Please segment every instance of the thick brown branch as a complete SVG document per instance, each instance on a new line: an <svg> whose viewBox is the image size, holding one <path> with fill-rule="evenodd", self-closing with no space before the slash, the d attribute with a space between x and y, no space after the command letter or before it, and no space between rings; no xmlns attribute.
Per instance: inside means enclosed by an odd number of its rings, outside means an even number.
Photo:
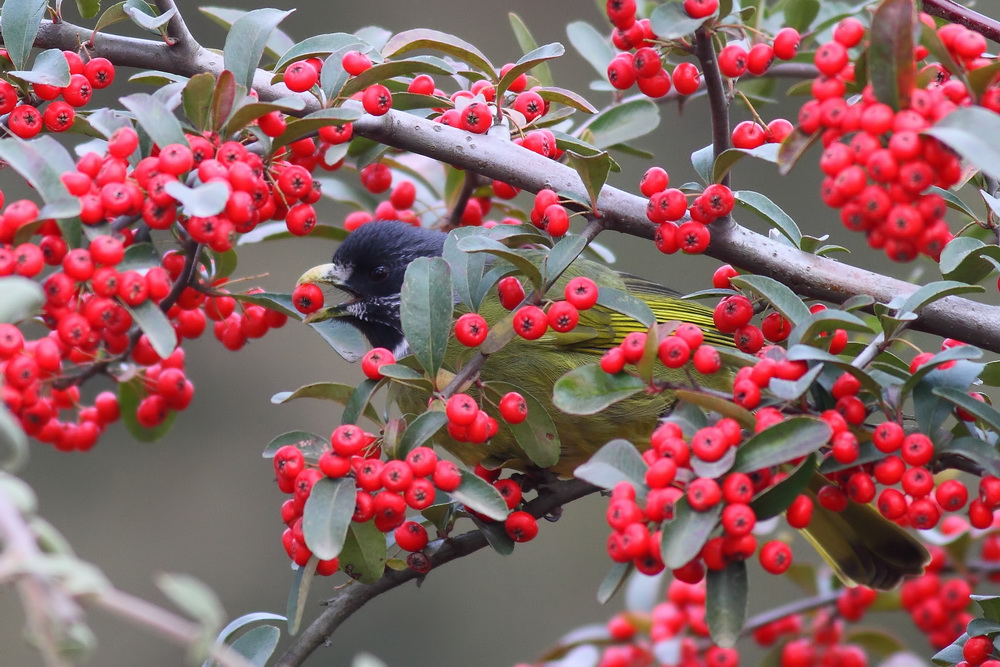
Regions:
<svg viewBox="0 0 1000 667"><path fill-rule="evenodd" d="M1000 22L970 9L952 0L923 0L923 10L929 14L951 22L960 24L981 34L991 40L1000 43Z"/></svg>
<svg viewBox="0 0 1000 667"><path fill-rule="evenodd" d="M731 140L729 116L729 102L719 67L712 34L707 28L701 27L695 33L695 54L699 61L708 97L713 139L713 156L717 157L726 150L732 147ZM723 185L729 186L730 177L727 172L722 181Z"/></svg>
<svg viewBox="0 0 1000 667"><path fill-rule="evenodd" d="M335 630L351 615L370 600L405 583L427 576L408 569L403 571L387 571L379 581L369 586L354 583L330 601L325 611L297 638L295 642L276 663L277 667L293 667L299 665L330 637ZM536 517L542 517L570 502L595 492L599 489L581 480L575 479L554 483L548 491L526 505L526 510ZM432 572L443 564L472 553L488 545L483 532L474 530L455 537L438 541L436 549L428 549Z"/></svg>

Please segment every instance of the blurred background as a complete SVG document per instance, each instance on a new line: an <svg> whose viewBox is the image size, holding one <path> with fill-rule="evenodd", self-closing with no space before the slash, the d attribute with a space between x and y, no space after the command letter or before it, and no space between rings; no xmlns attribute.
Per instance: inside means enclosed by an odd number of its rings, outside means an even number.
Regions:
<svg viewBox="0 0 1000 667"><path fill-rule="evenodd" d="M40 512L62 531L83 558L97 564L121 589L163 604L169 604L152 583L156 572L190 573L213 587L230 618L255 611L284 612L291 571L280 543L282 495L274 485L271 464L259 454L275 435L298 429L327 434L339 423L339 409L326 402L300 401L277 407L268 401L274 393L318 381L359 382L360 369L344 363L312 330L293 322L233 354L209 335L186 345L189 375L196 386L195 400L164 440L149 445L132 441L120 425L113 426L94 450L86 454L64 454L36 445L24 476L40 496ZM380 597L355 614L309 662L314 665L348 665L358 652L369 651L392 665L506 665L534 660L566 632L582 624L603 622L622 606L620 596L603 608L595 601L596 588L611 564L605 553L605 501L592 497L568 506L560 522L544 525L538 538L504 559L487 549L430 573L420 588L410 584ZM517 12L541 44L558 40L567 45L567 56L551 64L557 85L583 93L600 108L608 94L587 90L596 73L567 43L565 23L584 19L605 33L609 26L593 0L514 0L470 5L439 0L337 3L245 0L232 4L242 9L270 6L296 10L280 27L295 39L377 25L394 32L421 26L450 32L478 46L498 66L522 55L509 27L508 12ZM854 253L847 261L905 278L924 268L937 275L931 264L891 265L866 249L860 236L843 231L834 212L817 204L819 180L815 148L790 178L780 178L773 166L747 160L734 171L734 187L761 191L780 203L808 234L825 234ZM688 156L710 140L704 99L695 99L682 108L664 105L659 129L639 142L678 183L696 179ZM267 290L289 292L301 271L328 260L335 246L315 238L242 247L236 276L268 275L256 281ZM650 244L608 233L600 239L619 254L619 267L686 291L708 288L718 262L706 257L662 256ZM90 616L100 644L91 664L114 666L183 664L182 650L96 611ZM0 590L0 665L40 665L40 658L19 638L23 616L11 589ZM750 613L790 600L800 593L778 577L762 577L754 562ZM206 46L221 48L226 32L198 12L193 3L180 3L195 37ZM647 163L620 156L624 171L611 177L610 183L634 192ZM320 613L319 602L343 579L317 578L305 623ZM794 120L798 99L761 110L766 121L782 115ZM339 222L346 211L326 200L317 205L325 222ZM17 176L6 170L0 177L8 201L16 198ZM130 90L122 75L108 92L121 96ZM767 231L762 222L744 214L740 221L759 231ZM930 655L922 638L911 637L913 650ZM980 11L995 11L999 2L977 3ZM750 116L736 109L734 123ZM903 630L910 623L897 616Z"/></svg>

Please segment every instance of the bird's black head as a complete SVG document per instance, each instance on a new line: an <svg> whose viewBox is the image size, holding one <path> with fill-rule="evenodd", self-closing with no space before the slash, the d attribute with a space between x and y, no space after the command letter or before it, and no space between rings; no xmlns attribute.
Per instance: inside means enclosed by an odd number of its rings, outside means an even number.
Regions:
<svg viewBox="0 0 1000 667"><path fill-rule="evenodd" d="M312 321L334 317L342 319L353 325L376 347L384 347L396 353L405 349L399 313L400 293L406 269L411 261L419 257L441 256L446 234L396 221L381 221L366 224L353 231L337 249L330 264L314 268L302 276L299 281L329 284L348 293L351 298L344 303L313 315Z"/></svg>

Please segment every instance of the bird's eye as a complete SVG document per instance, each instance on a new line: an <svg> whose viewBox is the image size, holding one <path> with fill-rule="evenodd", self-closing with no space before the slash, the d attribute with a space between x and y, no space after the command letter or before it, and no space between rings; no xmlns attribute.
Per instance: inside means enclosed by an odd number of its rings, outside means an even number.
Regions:
<svg viewBox="0 0 1000 667"><path fill-rule="evenodd" d="M369 273L370 279L374 282L382 282L387 278L389 273L386 267L381 265L372 269Z"/></svg>

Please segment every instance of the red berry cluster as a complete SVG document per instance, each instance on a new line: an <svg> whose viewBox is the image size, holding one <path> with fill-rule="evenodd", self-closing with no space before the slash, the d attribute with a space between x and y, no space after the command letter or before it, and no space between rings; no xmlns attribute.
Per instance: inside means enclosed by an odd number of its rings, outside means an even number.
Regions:
<svg viewBox="0 0 1000 667"><path fill-rule="evenodd" d="M579 321L581 310L586 310L596 305L599 294L596 284L589 278L582 276L571 279L564 288L564 300L553 301L548 304L547 310L534 304L522 305L525 298L524 286L516 276L509 276L500 280L497 286L500 304L509 311L518 308L514 314L514 331L525 340L536 340L545 334L550 328L557 333L565 333L575 328ZM470 317L462 325L463 330L469 323L476 323L477 337L486 338L486 323ZM458 340L468 345L475 340L463 332Z"/></svg>
<svg viewBox="0 0 1000 667"><path fill-rule="evenodd" d="M672 72L666 69L665 55L670 54L690 54L689 44L677 49L671 41L661 40L653 31L649 19L637 17L638 6L636 0L607 0L606 13L614 27L611 40L620 52L610 62L607 69L608 80L617 90L626 90L636 85L643 94L652 98L664 97L671 89L671 81L678 94L689 95L697 91L701 82L701 74L693 63L684 61L672 66ZM722 48L718 55L719 70L727 77L737 78L747 73L758 77L768 70L776 57L787 61L796 55L799 43L799 34L794 28L784 28L776 34L773 43L758 40L748 51L741 44L731 43ZM683 6L688 15L697 19L708 18L718 10L718 0L685 0ZM793 128L787 120L767 129L773 131L768 140L780 142ZM751 130L749 125L740 131L740 135ZM760 129L761 138L765 136L764 130Z"/></svg>
<svg viewBox="0 0 1000 667"><path fill-rule="evenodd" d="M716 348L704 342L704 334L698 325L683 322L668 336L660 340L657 349L657 357L664 366L671 369L680 368L691 362L695 370L704 375L716 374L722 367L721 356ZM645 353L648 334L643 331L635 331L627 334L619 345L608 350L601 356L600 365L603 371L610 374L623 372L627 364L637 364L642 360Z"/></svg>
<svg viewBox="0 0 1000 667"><path fill-rule="evenodd" d="M818 47L814 61L820 73L812 85L812 99L799 110L800 128L807 133L821 132L824 149L819 165L826 176L820 189L823 202L840 210L842 225L851 230L865 232L870 246L881 249L895 261L910 261L921 253L936 259L952 237L945 220L946 204L940 196L926 192L931 185L947 189L961 180L962 170L959 157L935 138L921 133L957 108L976 103L975 96L964 84L962 75L990 64L991 60L981 57L987 43L982 36L959 25L947 24L937 29L937 34L963 72L951 72L938 62L924 65L918 78L932 80L923 88L913 89L898 112L878 100L869 85L864 88L859 101L850 105L847 100L847 86L854 78L850 49L865 47L863 26L856 19L847 19L838 26L833 40ZM993 85L980 97L978 103L992 110L1000 109L1000 87ZM929 53L920 45L913 56L918 65ZM921 21L933 28L933 18L921 13Z"/></svg>
<svg viewBox="0 0 1000 667"><path fill-rule="evenodd" d="M94 90L107 87L114 81L115 69L111 62L104 58L91 58L84 62L80 55L72 51L63 51L70 73L69 84L63 87L33 82L31 89L34 99L22 98L16 87L6 80L0 80L0 115L9 114L6 124L11 133L23 139L33 138L44 129L50 132L64 132L73 126L77 108L84 106L90 101ZM48 104L41 110L39 102ZM7 60L7 54L4 50L2 57Z"/></svg>
<svg viewBox="0 0 1000 667"><path fill-rule="evenodd" d="M452 461L438 458L432 447L416 447L402 460L382 460L382 452L376 436L353 425L341 425L334 430L330 439L330 448L323 451L315 462L309 460L297 446L287 444L276 451L273 461L279 490L292 496L282 504L281 517L287 527L281 538L290 560L303 567L313 555L302 531L302 514L313 487L319 479L352 477L356 485L355 510L351 521L359 523L373 521L379 532L393 533L397 546L413 554L420 554L430 539L424 523L406 518L408 510L422 511L434 503L437 489L449 493L456 490L462 482L462 472ZM525 542L534 538L538 531L537 521L530 513L517 509L523 502L521 485L512 478L499 479L501 472L477 466L475 473L496 488L511 511L503 526L513 541ZM320 560L316 572L329 576L339 569L339 560ZM407 561L415 569L426 571L429 562L423 557L413 557ZM469 513L486 522L492 520L467 508Z"/></svg>
<svg viewBox="0 0 1000 667"><path fill-rule="evenodd" d="M722 184L711 184L688 205L688 197L683 190L669 187L669 174L660 167L652 167L646 171L640 181L640 191L648 200L646 214L649 220L658 225L654 238L657 249L666 254L672 254L680 250L689 254L701 254L707 247L710 240L709 224L718 218L728 215L734 207L735 199L730 189ZM690 215L690 220L678 226L685 214Z"/></svg>

